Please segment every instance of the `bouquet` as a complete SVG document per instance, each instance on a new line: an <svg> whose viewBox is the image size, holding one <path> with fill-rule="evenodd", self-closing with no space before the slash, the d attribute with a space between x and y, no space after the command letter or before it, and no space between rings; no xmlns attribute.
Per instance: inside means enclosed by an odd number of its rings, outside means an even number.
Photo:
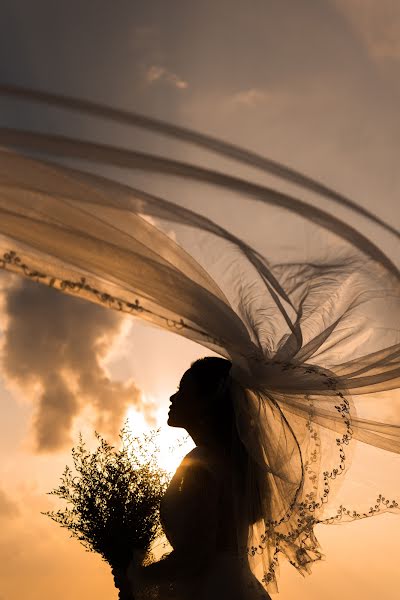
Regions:
<svg viewBox="0 0 400 600"><path fill-rule="evenodd" d="M88 451L80 433L78 445L71 450L76 474L67 466L62 475L60 486L48 493L59 497L67 502L67 507L63 510L41 512L71 532L71 537L77 538L88 551L97 552L112 568L115 582L119 579L118 575L124 573L133 558L139 556L143 558L149 553L150 544L162 533L159 517L159 504L168 484L169 474L157 465L158 448L155 442L160 429L140 436L133 436L125 423L119 435L122 445L118 451L95 432L99 445L94 452ZM134 598L127 586L120 584L119 598L126 600Z"/></svg>

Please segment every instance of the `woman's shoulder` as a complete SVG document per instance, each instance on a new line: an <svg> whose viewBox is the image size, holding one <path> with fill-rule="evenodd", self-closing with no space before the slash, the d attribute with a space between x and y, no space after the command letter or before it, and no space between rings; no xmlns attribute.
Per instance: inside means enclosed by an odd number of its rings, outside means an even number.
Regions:
<svg viewBox="0 0 400 600"><path fill-rule="evenodd" d="M185 458L189 458L193 460L213 461L214 462L220 460L219 455L214 449L208 446L202 445L197 445L187 454Z"/></svg>
<svg viewBox="0 0 400 600"><path fill-rule="evenodd" d="M219 454L209 447L203 446L195 446L185 457L183 462L186 468L192 468L195 470L204 470L216 477L219 477L220 472L223 467L223 460Z"/></svg>

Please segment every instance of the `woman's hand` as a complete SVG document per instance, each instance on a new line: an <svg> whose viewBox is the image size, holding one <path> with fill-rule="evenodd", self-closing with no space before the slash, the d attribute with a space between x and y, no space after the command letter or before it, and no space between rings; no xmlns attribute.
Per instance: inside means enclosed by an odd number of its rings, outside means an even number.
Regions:
<svg viewBox="0 0 400 600"><path fill-rule="evenodd" d="M131 561L126 569L116 567L112 567L112 572L114 579L114 584L116 588L121 589L125 589L127 586L131 588L135 579L135 574L140 568L146 553L145 551L134 549L133 552Z"/></svg>
<svg viewBox="0 0 400 600"><path fill-rule="evenodd" d="M120 590L119 598L131 598L131 585L129 581L125 570L117 567L113 567L112 572L114 579L114 584L116 588Z"/></svg>
<svg viewBox="0 0 400 600"><path fill-rule="evenodd" d="M123 569L120 569L116 567L112 567L112 572L114 580L114 584L116 588L120 589L122 587L125 576L125 573Z"/></svg>
<svg viewBox="0 0 400 600"><path fill-rule="evenodd" d="M129 582L132 587L138 576L138 572L140 569L144 558L146 553L141 550L135 549L133 552L132 558L125 572L125 576Z"/></svg>

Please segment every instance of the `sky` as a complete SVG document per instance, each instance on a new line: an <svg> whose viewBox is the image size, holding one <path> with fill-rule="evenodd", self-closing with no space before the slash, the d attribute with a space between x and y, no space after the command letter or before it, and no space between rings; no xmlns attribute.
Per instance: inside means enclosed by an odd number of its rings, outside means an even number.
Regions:
<svg viewBox="0 0 400 600"><path fill-rule="evenodd" d="M105 2L3 0L0 28L0 81L83 97L183 125L230 141L297 169L329 185L399 228L400 224L398 158L400 147L400 4L395 0L274 0L133 1ZM5 273L0 273L0 600L67 598L104 600L118 597L107 566L39 512L53 509L53 499L45 494L56 485L80 430L89 437L95 428L114 441L127 414L139 428L165 422L168 400L191 361L210 353L196 344L118 314ZM290 567L282 566L279 599L305 598L330 600L337 597L370 600L377 597L393 600L398 597L399 580L400 519L392 514L342 527L326 527L317 532L327 558L304 580ZM65 132L134 147L142 142L140 133L82 118L1 99L1 124ZM167 143L155 139L151 150L168 151ZM396 476L387 466L386 481Z"/></svg>

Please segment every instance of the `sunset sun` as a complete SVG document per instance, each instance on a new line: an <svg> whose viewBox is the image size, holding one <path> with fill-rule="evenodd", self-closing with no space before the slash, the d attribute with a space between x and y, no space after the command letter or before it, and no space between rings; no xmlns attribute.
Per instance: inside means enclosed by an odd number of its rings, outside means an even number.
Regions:
<svg viewBox="0 0 400 600"><path fill-rule="evenodd" d="M157 443L159 447L159 465L172 475L185 455L195 446L193 442L184 429L168 427L167 420L168 407L163 406L158 398L147 396L144 399L147 404L153 404L160 407L155 414L155 418L156 424L152 427L147 423L142 413L137 410L132 406L128 408L126 415L128 421L128 425L134 435L139 435L143 433L147 433L154 429L160 429L157 439Z"/></svg>

